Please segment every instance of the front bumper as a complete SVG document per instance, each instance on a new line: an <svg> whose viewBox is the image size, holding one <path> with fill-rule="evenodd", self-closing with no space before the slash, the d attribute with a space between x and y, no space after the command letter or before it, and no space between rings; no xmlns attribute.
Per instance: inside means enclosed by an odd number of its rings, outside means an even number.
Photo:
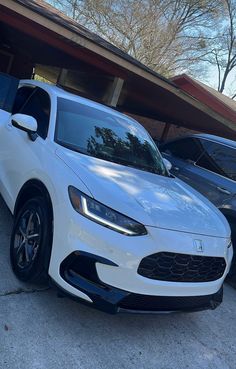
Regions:
<svg viewBox="0 0 236 369"><path fill-rule="evenodd" d="M90 305L102 310L114 313L119 311L154 312L183 311L192 311L213 308L221 302L219 298L221 287L228 272L232 257L232 247L228 249L229 239L206 236L200 235L205 250L200 254L205 257L215 257L224 258L226 265L225 271L221 278L207 282L177 282L151 279L138 274L139 265L144 258L156 253L165 252L193 255L197 254L194 241L199 235L151 227L147 227L148 235L138 237L129 237L113 231L87 219L74 211L74 209L66 211L57 211L54 223L54 234L52 251L49 270L50 277L58 286L72 297L86 302ZM78 270L74 273L70 271L70 267L66 264L71 254L91 254L91 261L94 257L99 259L89 264L80 263ZM84 273L80 273L82 267Z"/></svg>
<svg viewBox="0 0 236 369"><path fill-rule="evenodd" d="M96 269L96 263L117 266L115 264L106 259L84 252L71 253L62 263L60 269L60 273L62 277L66 282L86 295L90 298L91 302L87 304L110 314L115 314L119 312L140 313L161 313L198 311L210 309L214 309L222 303L223 293L223 287L216 293L210 295L181 297L179 296L156 296L133 293L110 286L101 281L98 276Z"/></svg>

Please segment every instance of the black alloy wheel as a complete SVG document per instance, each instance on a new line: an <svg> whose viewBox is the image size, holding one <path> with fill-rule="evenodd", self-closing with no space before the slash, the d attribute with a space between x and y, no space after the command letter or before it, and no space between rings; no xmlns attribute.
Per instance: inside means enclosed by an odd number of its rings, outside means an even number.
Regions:
<svg viewBox="0 0 236 369"><path fill-rule="evenodd" d="M16 216L12 232L10 250L11 263L14 272L18 278L24 281L40 282L44 282L47 277L49 263L50 259L52 239L52 221L47 203L43 197L35 197L35 198L28 200L19 211Z"/></svg>

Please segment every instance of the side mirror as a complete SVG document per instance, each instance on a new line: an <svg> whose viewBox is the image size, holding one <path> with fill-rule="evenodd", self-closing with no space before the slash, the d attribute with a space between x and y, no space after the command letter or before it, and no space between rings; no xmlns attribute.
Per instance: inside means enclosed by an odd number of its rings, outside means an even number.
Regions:
<svg viewBox="0 0 236 369"><path fill-rule="evenodd" d="M35 134L37 131L37 123L36 119L31 116L23 114L14 114L13 116L12 114L11 121L13 126L30 134Z"/></svg>
<svg viewBox="0 0 236 369"><path fill-rule="evenodd" d="M165 158L163 158L163 160L164 164L168 171L170 171L172 169L172 165L170 161Z"/></svg>

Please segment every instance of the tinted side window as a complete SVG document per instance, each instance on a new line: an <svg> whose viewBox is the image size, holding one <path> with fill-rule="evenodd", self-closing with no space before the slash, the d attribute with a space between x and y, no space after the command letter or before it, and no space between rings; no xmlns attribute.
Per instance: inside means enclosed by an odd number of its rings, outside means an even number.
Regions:
<svg viewBox="0 0 236 369"><path fill-rule="evenodd" d="M8 112L12 112L12 110L19 82L19 80L11 76L6 74L0 73L0 109L4 110Z"/></svg>
<svg viewBox="0 0 236 369"><path fill-rule="evenodd" d="M45 91L40 88L36 88L33 93L24 105L20 111L20 113L32 116L33 117L37 120L38 125L38 129L37 131L38 135L45 139L47 136L48 129L50 116L50 98L46 91Z"/></svg>
<svg viewBox="0 0 236 369"><path fill-rule="evenodd" d="M202 153L202 149L200 141L196 139L192 138L184 138L186 139L181 139L174 142L171 142L160 147L161 151L184 160L190 160L194 162L196 162Z"/></svg>
<svg viewBox="0 0 236 369"><path fill-rule="evenodd" d="M216 173L236 181L236 149L231 148L226 146L204 140L202 140L202 143L205 148L205 152L202 156L197 163L197 165Z"/></svg>
<svg viewBox="0 0 236 369"><path fill-rule="evenodd" d="M19 113L21 109L28 99L29 97L32 93L34 89L33 87L22 87L18 89L14 103L12 113L13 114Z"/></svg>

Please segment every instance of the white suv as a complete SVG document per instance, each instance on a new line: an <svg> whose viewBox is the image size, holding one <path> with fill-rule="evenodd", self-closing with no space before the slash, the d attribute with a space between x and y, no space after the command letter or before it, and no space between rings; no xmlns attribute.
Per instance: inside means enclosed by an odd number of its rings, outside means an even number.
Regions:
<svg viewBox="0 0 236 369"><path fill-rule="evenodd" d="M22 81L17 93L12 114L0 109L0 192L14 216L14 222L10 248L12 268L19 279L27 281L40 281L48 276L63 290L72 296L100 309L113 313L124 310L147 312L209 309L218 306L222 299L222 284L229 270L233 252L230 239L230 229L224 217L211 203L180 180L170 175L157 148L144 128L132 119L109 108L66 92L54 86L34 81Z"/></svg>

